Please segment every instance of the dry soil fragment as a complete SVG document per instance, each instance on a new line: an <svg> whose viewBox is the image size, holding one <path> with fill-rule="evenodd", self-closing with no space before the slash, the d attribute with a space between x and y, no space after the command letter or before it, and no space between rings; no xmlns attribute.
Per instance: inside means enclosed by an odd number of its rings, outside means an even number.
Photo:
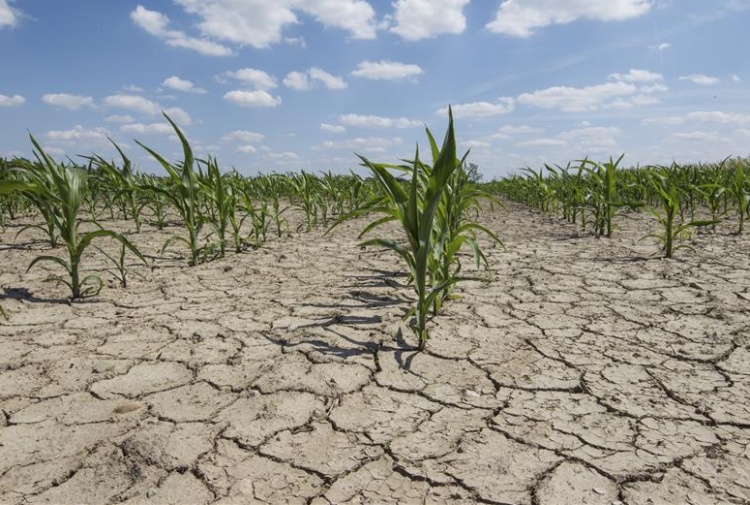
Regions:
<svg viewBox="0 0 750 505"><path fill-rule="evenodd" d="M211 502L215 499L212 494L200 480L191 473L186 472L182 474L178 473L172 473L162 482L156 490L148 492L124 502L130 505L142 504L147 505L155 504L172 505L203 505Z"/></svg>
<svg viewBox="0 0 750 505"><path fill-rule="evenodd" d="M725 505L729 503L726 498L709 489L704 483L676 468L668 469L662 480L658 482L652 482L648 481L623 484L623 495L628 505L664 505L685 504L708 505Z"/></svg>
<svg viewBox="0 0 750 505"><path fill-rule="evenodd" d="M217 444L217 452L210 460L199 464L199 469L207 483L226 497L218 502L224 505L231 505L237 503L265 503L270 505L280 503L295 505L303 505L310 498L321 492L323 481L315 475L243 450L231 441L219 440Z"/></svg>
<svg viewBox="0 0 750 505"><path fill-rule="evenodd" d="M145 397L144 401L148 402L159 416L176 422L206 421L210 419L217 412L233 401L236 396L213 388L204 382L200 382L153 394Z"/></svg>
<svg viewBox="0 0 750 505"><path fill-rule="evenodd" d="M15 424L35 423L53 419L64 424L89 423L106 421L112 418L112 414L124 404L115 400L100 400L87 393L76 393L41 401L31 405L15 413L11 418L11 422Z"/></svg>
<svg viewBox="0 0 750 505"><path fill-rule="evenodd" d="M615 483L605 477L578 463L563 462L548 475L539 486L536 492L537 500L539 505L609 505L617 501L618 489Z"/></svg>
<svg viewBox="0 0 750 505"><path fill-rule="evenodd" d="M291 390L304 391L324 396L331 396L356 390L365 385L370 380L370 370L361 365L336 363L312 364L301 353L291 353L278 360L274 367L261 377L255 384L262 392L267 393L283 390Z"/></svg>
<svg viewBox="0 0 750 505"><path fill-rule="evenodd" d="M388 443L394 438L413 431L433 413L442 408L439 404L434 403L420 396L407 394L373 386L367 386L360 392L354 393L341 397L340 402L331 412L330 418L339 429L367 434L370 439L377 443Z"/></svg>
<svg viewBox="0 0 750 505"><path fill-rule="evenodd" d="M186 367L178 363L164 362L146 363L136 365L129 370L127 374L110 379L94 383L90 390L98 396L105 398L113 398L118 395L133 398L184 384L192 380L192 375Z"/></svg>
<svg viewBox="0 0 750 505"><path fill-rule="evenodd" d="M457 479L476 491L481 498L498 502L529 505L533 502L530 490L539 477L562 460L552 452L518 443L493 430L485 429L480 433L468 434L461 444L461 449L436 460L425 461L423 465L430 472L440 472Z"/></svg>
<svg viewBox="0 0 750 505"><path fill-rule="evenodd" d="M261 444L267 437L282 430L297 428L307 423L316 411L322 412L323 402L312 394L292 392L279 392L269 395L264 395L241 399L222 411L216 418L217 423L228 423L228 427L224 433L225 437L238 439L241 443L253 446Z"/></svg>
<svg viewBox="0 0 750 505"><path fill-rule="evenodd" d="M434 487L423 481L414 481L393 470L394 462L390 457L384 456L365 465L361 468L337 480L324 495L325 500L319 500L320 505L331 503L338 504L406 504L449 503L454 504L473 503L468 492L457 486L446 486Z"/></svg>
<svg viewBox="0 0 750 505"><path fill-rule="evenodd" d="M156 465L166 470L190 468L202 454L210 452L213 447L213 441L221 428L212 424L193 423L175 424L164 422L148 422L141 425L138 430L131 434L120 444L122 449L130 459L144 465L149 464Z"/></svg>
<svg viewBox="0 0 750 505"><path fill-rule="evenodd" d="M141 477L140 469L136 470L130 466L117 448L109 444L103 446L87 457L83 468L74 473L70 478L38 495L29 498L29 504L56 504L107 503L115 496L125 491L132 485L133 481Z"/></svg>
<svg viewBox="0 0 750 505"><path fill-rule="evenodd" d="M295 466L312 470L328 476L337 476L355 469L365 461L373 459L382 454L383 450L378 446L367 445L355 435L349 435L334 431L328 423L310 423L310 429L303 429L296 432L290 431L283 431L275 436L262 446L260 452L291 463Z"/></svg>

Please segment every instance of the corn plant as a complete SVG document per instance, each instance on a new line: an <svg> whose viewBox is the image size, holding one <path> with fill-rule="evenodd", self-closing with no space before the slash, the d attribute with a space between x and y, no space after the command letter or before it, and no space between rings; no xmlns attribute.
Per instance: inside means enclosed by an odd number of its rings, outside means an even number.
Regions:
<svg viewBox="0 0 750 505"><path fill-rule="evenodd" d="M106 185L107 191L103 191L104 195L109 195L109 205L111 210L114 204L119 206L121 214L124 220L133 219L138 234L141 229L141 214L146 204L146 200L141 197L136 175L134 173L130 159L125 154L117 143L109 139L122 158L122 169L118 169L114 162L109 162L97 155L87 157L92 165L97 168ZM95 211L91 215L96 219Z"/></svg>
<svg viewBox="0 0 750 505"><path fill-rule="evenodd" d="M748 176L746 176L744 163L739 160L735 164L734 175L730 181L728 190L734 199L737 207L738 215L738 223L737 234L743 233L744 223L750 211L750 204L748 200Z"/></svg>
<svg viewBox="0 0 750 505"><path fill-rule="evenodd" d="M138 141L135 141L155 158L166 171L171 185L170 189L152 184L146 184L143 188L161 195L175 207L188 231L188 237L173 236L166 240L162 248L162 255L173 241L179 241L185 243L190 250L190 266L196 266L204 256L203 249L199 244L199 239L204 221L200 213L201 184L194 168L195 161L190 144L180 129L167 114L162 113L175 131L183 147L184 158L181 164L177 165L172 164L156 152Z"/></svg>
<svg viewBox="0 0 750 505"><path fill-rule="evenodd" d="M359 236L363 237L383 224L394 221L400 224L406 240L403 242L387 238L374 238L363 241L362 246L375 245L392 250L406 263L417 298L416 305L406 314L415 316L413 327L421 349L425 348L429 336L427 328L428 313L436 307L437 300L445 297L446 292L461 280L452 269L446 276L436 275L435 265L442 265L444 254L468 240L459 238L450 245L441 234L441 213L445 214L445 205L454 205L456 200L449 197L444 200L444 195L452 190L451 185L455 172L463 169L463 161L457 158L452 111L449 110L449 124L442 146L439 150L433 138L431 142L434 163L431 167L420 160L418 147L414 159L405 165L379 164L358 155L363 165L369 169L382 195L363 208L347 216L346 218L367 213L377 213L383 215L366 226ZM390 170L410 175L410 182L405 186ZM468 231L465 223L458 227ZM428 129L428 137L432 137Z"/></svg>
<svg viewBox="0 0 750 505"><path fill-rule="evenodd" d="M42 255L35 257L28 267L27 272L40 262L51 262L63 266L68 277L56 277L52 279L67 285L71 289L72 299L77 299L86 294L98 294L103 284L101 278L93 274L81 278L80 267L82 255L95 238L111 237L126 247L145 263L145 259L134 245L123 236L111 230L101 229L81 234L78 230L78 213L84 200L87 189L87 171L81 168L65 166L57 163L45 153L34 137L30 136L35 149L34 154L37 159L36 172L41 166L46 172L45 183L36 182L28 189L28 193L36 195L43 201L47 202L46 208L50 210L55 228L66 247L68 255L67 261L56 256Z"/></svg>
<svg viewBox="0 0 750 505"><path fill-rule="evenodd" d="M217 159L209 157L205 162L207 169L207 176L199 179L205 193L211 217L210 221L218 237L221 258L225 256L227 240L227 232L231 224L236 222L236 216L237 200L230 179L222 175L219 169ZM235 236L235 247L237 245Z"/></svg>
<svg viewBox="0 0 750 505"><path fill-rule="evenodd" d="M683 248L693 250L691 246L680 242L688 236L691 228L714 225L716 221L706 220L695 220L688 222L676 219L680 212L682 201L682 196L679 190L675 175L679 171L679 166L673 165L672 169L660 168L654 169L649 179L651 185L660 199L660 206L655 209L651 209L651 213L656 217L661 229L657 232L651 233L645 236L655 238L662 246L661 250L666 258L672 258L674 251Z"/></svg>

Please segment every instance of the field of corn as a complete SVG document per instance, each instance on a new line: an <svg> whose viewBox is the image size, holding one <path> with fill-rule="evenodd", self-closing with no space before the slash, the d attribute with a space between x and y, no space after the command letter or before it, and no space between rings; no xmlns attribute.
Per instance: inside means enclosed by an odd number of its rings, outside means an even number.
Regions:
<svg viewBox="0 0 750 505"><path fill-rule="evenodd" d="M139 173L122 150L115 162L96 155L61 163L47 156L32 135L34 158L0 161L0 503L295 503L312 505L379 503L573 505L750 504L750 238L744 224L750 210L750 161L738 158L707 165L623 168L622 158L529 169L501 180L479 183L457 148L451 119L442 144L430 134L412 160L389 165L359 158L367 176L305 173L244 176L221 169L218 159L197 160L178 126L168 119L182 143L184 157L173 161L140 144L165 171L159 176Z"/></svg>

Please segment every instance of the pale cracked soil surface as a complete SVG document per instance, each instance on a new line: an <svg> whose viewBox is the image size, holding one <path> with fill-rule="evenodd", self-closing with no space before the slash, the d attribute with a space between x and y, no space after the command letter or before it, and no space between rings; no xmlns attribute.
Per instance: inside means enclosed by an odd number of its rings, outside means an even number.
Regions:
<svg viewBox="0 0 750 505"><path fill-rule="evenodd" d="M636 242L654 222L641 215L621 215L614 240L598 240L556 220L509 204L508 210L485 215L484 222L506 240L508 250L487 249L493 268L492 283L469 282L433 324L427 352L415 352L409 328L401 319L412 295L398 262L390 252L359 249L355 237L363 222L347 223L326 237L319 231L268 242L263 248L188 269L179 259L153 259L156 268L124 289L112 284L95 297L68 305L64 288L43 281L55 268L24 271L34 255L49 249L11 226L0 237L0 285L9 319L0 329L0 504L60 503L293 503L319 505L338 503L476 503L549 505L750 504L750 235L732 236L729 228L695 239L697 253L681 250L674 261L646 258L656 247L651 241ZM148 228L131 240L155 256L167 233ZM100 254L87 257L89 268L104 268Z"/></svg>

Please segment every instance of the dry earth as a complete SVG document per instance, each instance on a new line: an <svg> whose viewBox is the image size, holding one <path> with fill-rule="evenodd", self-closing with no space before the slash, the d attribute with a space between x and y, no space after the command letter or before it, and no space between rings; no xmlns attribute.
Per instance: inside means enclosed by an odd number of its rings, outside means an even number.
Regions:
<svg viewBox="0 0 750 505"><path fill-rule="evenodd" d="M412 336L401 318L412 296L397 260L388 252L360 249L354 237L362 222L347 223L325 238L318 232L271 241L261 249L188 269L179 259L154 259L155 269L123 289L111 283L99 296L69 305L64 288L43 281L55 268L24 269L44 245L10 227L0 237L0 287L10 320L0 325L0 502L10 504L55 503L404 503L480 503L550 505L750 504L750 236L703 235L694 240L698 252L680 251L676 260L649 259L655 244L636 241L653 222L636 215L620 216L617 238L597 240L551 218L512 206L483 220L506 240L508 251L488 250L494 269L491 283L471 282L433 325L427 352L414 352ZM132 240L154 256L167 234L149 228ZM101 256L91 255L88 266L104 268Z"/></svg>

